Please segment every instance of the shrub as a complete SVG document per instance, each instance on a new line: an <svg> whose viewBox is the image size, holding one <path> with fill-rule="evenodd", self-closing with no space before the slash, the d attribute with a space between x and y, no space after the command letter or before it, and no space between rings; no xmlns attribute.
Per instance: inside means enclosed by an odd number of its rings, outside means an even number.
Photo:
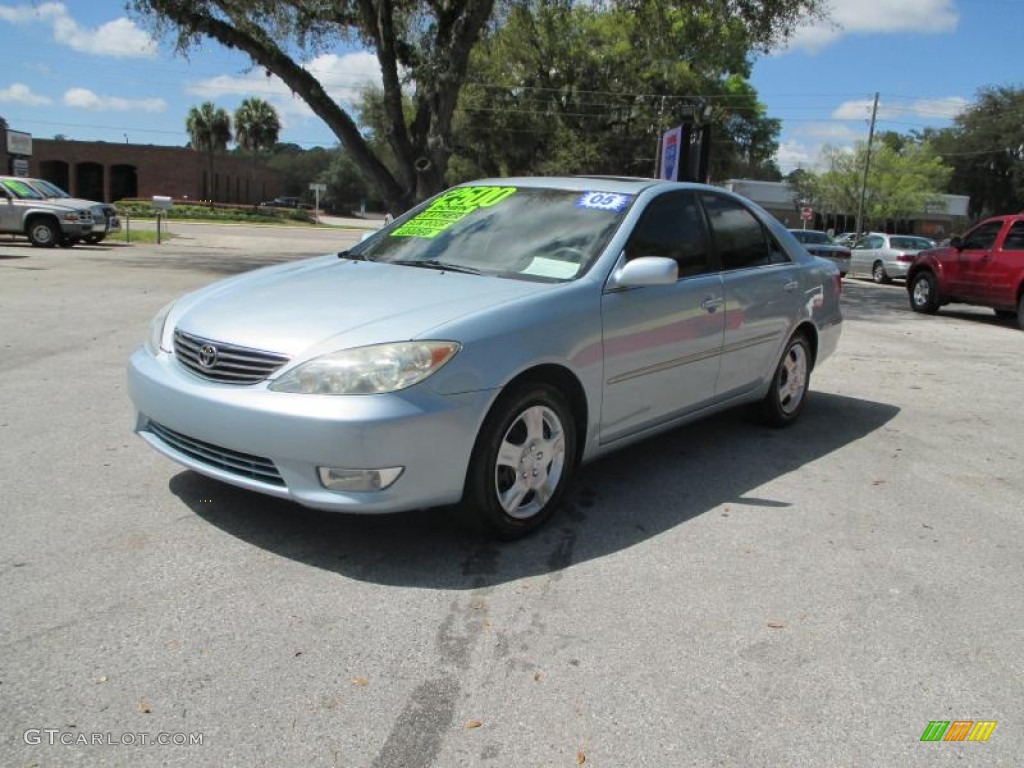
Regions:
<svg viewBox="0 0 1024 768"><path fill-rule="evenodd" d="M214 203L212 208L208 203L175 199L170 209L162 212L165 220L199 220L274 223L312 223L312 212L302 209L290 209L234 204ZM143 218L155 218L159 211L153 205L151 200L127 198L114 203L119 215Z"/></svg>

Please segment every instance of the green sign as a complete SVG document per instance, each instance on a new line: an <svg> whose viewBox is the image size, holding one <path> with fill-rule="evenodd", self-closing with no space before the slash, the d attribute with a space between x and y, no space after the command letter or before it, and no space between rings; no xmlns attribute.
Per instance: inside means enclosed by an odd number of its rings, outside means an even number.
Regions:
<svg viewBox="0 0 1024 768"><path fill-rule="evenodd" d="M476 186L455 188L445 193L438 198L426 209L390 234L391 237L404 237L433 238L479 208L490 207L512 195L517 191L515 187Z"/></svg>

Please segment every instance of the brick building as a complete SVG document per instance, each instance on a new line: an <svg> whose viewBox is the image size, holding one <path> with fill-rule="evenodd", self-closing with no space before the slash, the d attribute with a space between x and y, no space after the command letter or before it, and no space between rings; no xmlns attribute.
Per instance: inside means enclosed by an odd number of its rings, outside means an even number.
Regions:
<svg viewBox="0 0 1024 768"><path fill-rule="evenodd" d="M123 198L148 198L155 195L169 196L176 199L209 200L211 196L216 202L250 204L274 198L281 193L281 178L277 172L262 165L254 166L250 158L238 155L217 154L211 184L208 155L188 148L148 145L32 138L27 175L46 179L69 191L73 196L111 203ZM2 171L11 174L17 157L8 152L6 136L0 136L0 150L4 153Z"/></svg>

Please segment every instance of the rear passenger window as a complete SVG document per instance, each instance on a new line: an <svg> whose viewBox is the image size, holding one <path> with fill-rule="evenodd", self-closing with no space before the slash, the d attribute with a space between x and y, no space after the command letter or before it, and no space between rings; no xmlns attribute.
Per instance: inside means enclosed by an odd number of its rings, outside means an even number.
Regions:
<svg viewBox="0 0 1024 768"><path fill-rule="evenodd" d="M1003 250L1010 251L1024 251L1024 221L1017 221L1012 224L1004 242Z"/></svg>
<svg viewBox="0 0 1024 768"><path fill-rule="evenodd" d="M710 224L714 243L724 270L734 270L768 265L784 259L784 254L759 221L751 212L737 202L712 194L703 194L702 199Z"/></svg>
<svg viewBox="0 0 1024 768"><path fill-rule="evenodd" d="M626 260L647 256L659 256L673 259L678 263L679 278L707 273L713 270L703 218L694 195L686 191L661 195L649 204L626 245Z"/></svg>

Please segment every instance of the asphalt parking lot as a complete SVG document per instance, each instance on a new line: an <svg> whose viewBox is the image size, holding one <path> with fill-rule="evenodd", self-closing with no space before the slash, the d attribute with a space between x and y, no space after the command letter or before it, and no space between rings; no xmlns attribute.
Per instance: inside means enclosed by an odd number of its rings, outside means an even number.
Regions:
<svg viewBox="0 0 1024 768"><path fill-rule="evenodd" d="M366 519L315 512L219 484L175 466L131 434L124 364L159 307L189 289L254 266L345 247L358 233L315 230L234 231L199 227L161 246L102 246L47 250L0 241L0 494L4 527L0 543L0 765L452 767L459 766L1019 766L1024 752L1024 522L1023 333L982 309L952 307L931 318L910 313L903 287L844 281L845 328L838 354L813 373L811 399L796 427L772 432L737 411L680 429L585 467L565 508L549 527L528 540L501 546L455 529L443 510ZM925 727L932 721L997 721L988 742L920 742Z"/></svg>

